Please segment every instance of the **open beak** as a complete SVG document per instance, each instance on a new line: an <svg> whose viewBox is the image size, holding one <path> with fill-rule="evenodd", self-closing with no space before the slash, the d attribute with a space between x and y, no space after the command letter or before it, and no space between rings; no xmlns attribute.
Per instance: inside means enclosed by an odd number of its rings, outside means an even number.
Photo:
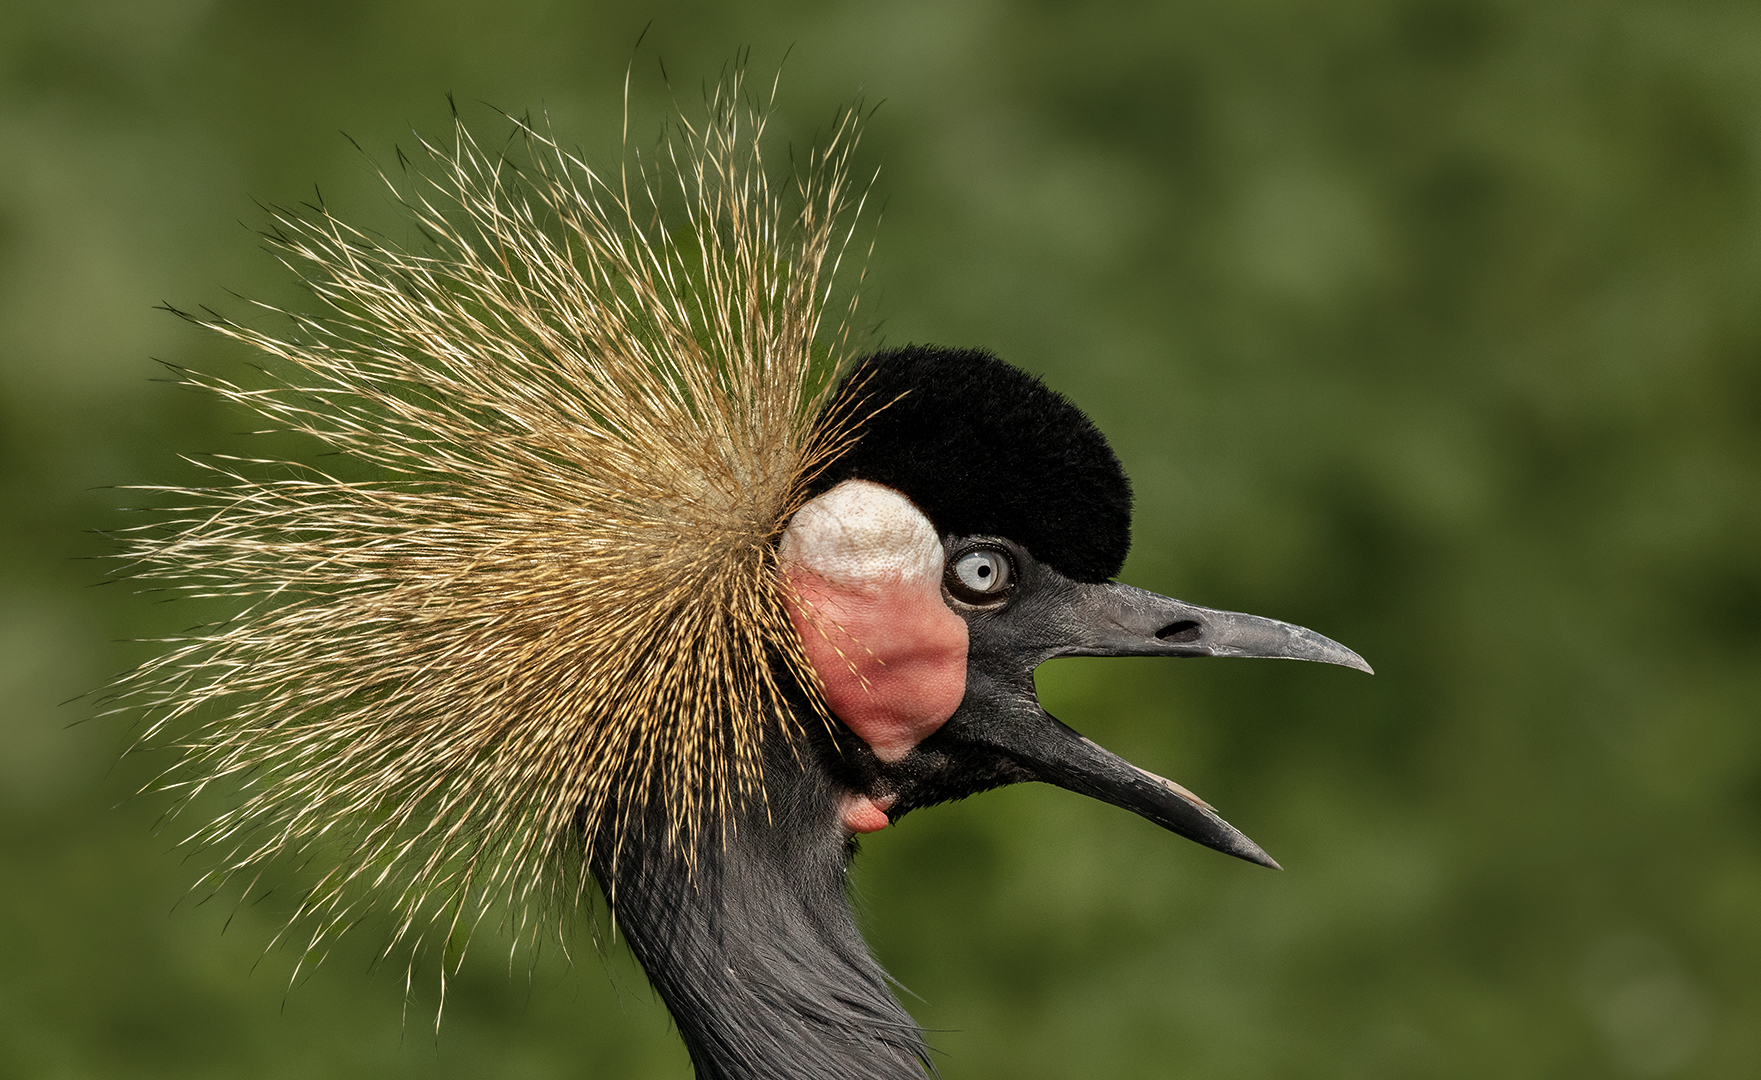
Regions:
<svg viewBox="0 0 1761 1080"><path fill-rule="evenodd" d="M1033 665L1056 656L1195 656L1278 658L1316 661L1372 672L1370 666L1353 651L1306 628L1257 616L1207 609L1117 583L1084 584L1069 582L1035 616L1025 637L1038 640L1016 657ZM1279 865L1255 843L1224 820L1208 804L1182 786L1133 765L1046 714L1035 700L1016 700L1014 722L997 726L998 745L1037 779L1130 810L1174 832L1218 850L1267 867ZM1014 651L998 640L999 651Z"/></svg>

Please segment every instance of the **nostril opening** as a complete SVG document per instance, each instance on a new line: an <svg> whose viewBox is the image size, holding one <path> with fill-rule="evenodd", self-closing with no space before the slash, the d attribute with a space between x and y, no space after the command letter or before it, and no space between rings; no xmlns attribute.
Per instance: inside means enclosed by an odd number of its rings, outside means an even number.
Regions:
<svg viewBox="0 0 1761 1080"><path fill-rule="evenodd" d="M1192 620L1181 620L1170 624L1157 632L1156 637L1162 641L1181 643L1197 641L1202 633L1202 627L1199 622Z"/></svg>

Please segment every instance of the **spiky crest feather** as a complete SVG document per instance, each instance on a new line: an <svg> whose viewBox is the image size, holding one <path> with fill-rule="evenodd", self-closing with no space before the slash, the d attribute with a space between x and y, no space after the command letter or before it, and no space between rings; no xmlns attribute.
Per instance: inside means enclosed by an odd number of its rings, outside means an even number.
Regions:
<svg viewBox="0 0 1761 1080"><path fill-rule="evenodd" d="M372 480L343 480L306 463L216 458L213 487L156 488L178 507L127 535L128 575L185 594L243 602L235 618L194 632L119 682L115 703L150 716L147 744L177 743L184 756L165 781L186 803L211 786L237 787L233 806L195 831L192 841L217 852L214 879L254 873L282 856L315 859L322 875L294 916L318 948L377 897L396 910L395 939L454 936L501 903L522 935L546 905L578 899L589 887L581 839L600 829L635 830L661 799L668 842L694 852L743 800L762 799L762 740L794 732L779 677L813 685L774 573L775 540L810 480L852 428L819 416L834 372L848 354L853 306L821 325L866 192L849 174L860 116L846 110L782 198L768 182L758 149L770 106L746 99L737 71L708 92L706 122L677 121L650 158L626 151L618 178L600 174L530 122L515 122L519 160L483 149L456 116L451 146L421 145L433 169L386 179L429 243L410 251L342 222L325 206L275 211L268 244L323 302L320 315L257 305L293 327L281 336L213 314L185 317L274 357L282 374L263 389L185 371L185 380L367 465Z"/></svg>

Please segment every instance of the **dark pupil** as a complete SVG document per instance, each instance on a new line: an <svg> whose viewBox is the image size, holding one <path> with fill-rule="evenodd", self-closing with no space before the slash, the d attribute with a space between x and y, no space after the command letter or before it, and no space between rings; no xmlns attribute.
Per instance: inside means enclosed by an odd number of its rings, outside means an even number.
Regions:
<svg viewBox="0 0 1761 1080"><path fill-rule="evenodd" d="M981 579L989 577L992 572L991 566L981 564L977 569L977 574Z"/></svg>

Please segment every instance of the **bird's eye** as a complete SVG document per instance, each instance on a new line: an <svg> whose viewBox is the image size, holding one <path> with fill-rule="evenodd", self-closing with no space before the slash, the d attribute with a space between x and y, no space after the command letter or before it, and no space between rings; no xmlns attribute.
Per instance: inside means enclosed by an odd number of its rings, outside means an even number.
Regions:
<svg viewBox="0 0 1761 1080"><path fill-rule="evenodd" d="M945 583L954 597L969 603L980 604L993 603L1008 594L1013 586L1013 567L1007 553L994 548L973 548L959 554L949 564Z"/></svg>

